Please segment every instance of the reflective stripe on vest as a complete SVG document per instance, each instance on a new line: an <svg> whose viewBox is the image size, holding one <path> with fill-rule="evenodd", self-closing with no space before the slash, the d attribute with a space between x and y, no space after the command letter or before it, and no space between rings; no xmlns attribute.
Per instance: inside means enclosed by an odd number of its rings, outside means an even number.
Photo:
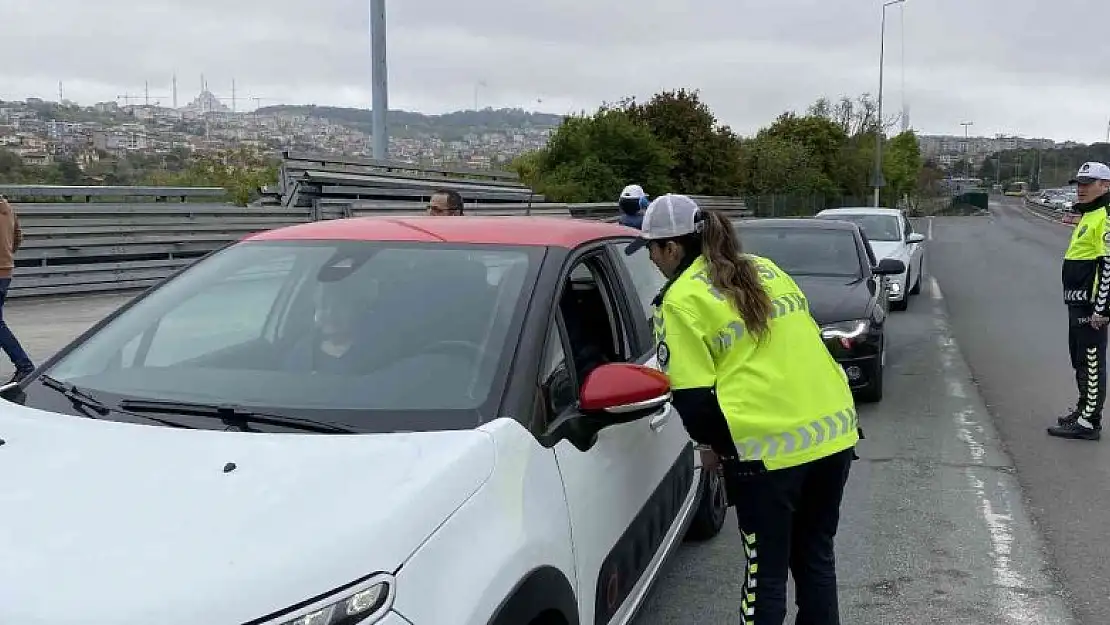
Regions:
<svg viewBox="0 0 1110 625"><path fill-rule="evenodd" d="M823 417L793 431L759 438L747 438L735 441L741 461L775 459L778 455L804 451L845 434L856 433L858 428L858 416L855 408L847 408L832 415Z"/></svg>

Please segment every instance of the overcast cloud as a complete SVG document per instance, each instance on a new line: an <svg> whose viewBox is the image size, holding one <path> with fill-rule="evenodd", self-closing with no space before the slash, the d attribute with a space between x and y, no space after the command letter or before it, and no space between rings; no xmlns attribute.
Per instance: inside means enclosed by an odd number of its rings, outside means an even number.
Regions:
<svg viewBox="0 0 1110 625"><path fill-rule="evenodd" d="M558 113L587 109L631 94L643 98L664 88L697 88L722 120L743 134L753 133L785 109L801 110L818 97L877 92L881 0L595 0L392 0L387 4L390 107L434 113L474 107L476 86L479 106L515 106ZM216 95L230 97L234 77L241 108L278 103L310 103L368 107L371 98L367 0L145 0L0 0L0 18L6 24L0 74L0 99L57 98L58 81L63 81L66 98L89 104L127 94L141 96L147 80L152 98L170 104L172 73L178 74L180 105L198 93L202 73ZM1110 112L1110 84L1104 68L1110 41L1103 32L1110 16L1110 5L1083 0L908 0L904 7L888 7L885 105L888 113L896 113L906 98L913 127L926 134L960 134L960 121L974 121L973 135L1014 134L1091 142L1105 140ZM1092 32L1077 36L1073 31L1084 24Z"/></svg>

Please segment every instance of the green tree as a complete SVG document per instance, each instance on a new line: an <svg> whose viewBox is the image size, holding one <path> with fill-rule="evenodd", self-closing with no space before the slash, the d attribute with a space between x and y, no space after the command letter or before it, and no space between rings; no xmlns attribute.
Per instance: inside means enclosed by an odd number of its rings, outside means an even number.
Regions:
<svg viewBox="0 0 1110 625"><path fill-rule="evenodd" d="M889 205L893 205L904 196L911 195L916 191L920 172L922 171L923 163L917 138L913 131L906 131L890 139L884 148L883 161L883 171L886 183L883 193Z"/></svg>
<svg viewBox="0 0 1110 625"><path fill-rule="evenodd" d="M853 172L846 166L845 159L849 138L843 129L827 118L813 115L800 117L792 113L784 113L769 127L761 131L756 138L795 146L804 167L795 175L800 177L804 175L807 179L791 186L805 189L809 192L830 196L842 195Z"/></svg>
<svg viewBox="0 0 1110 625"><path fill-rule="evenodd" d="M670 153L674 162L669 173L673 187L668 191L696 195L731 195L737 192L741 184L740 144L739 139L728 126L720 124L708 106L702 102L697 91L678 90L659 93L642 105L627 99L621 106L635 122L645 125Z"/></svg>
<svg viewBox="0 0 1110 625"><path fill-rule="evenodd" d="M817 162L812 159L804 144L791 138L778 136L766 132L762 132L754 138L744 142L741 163L744 174L741 192L752 195L783 194L806 195L816 192L818 186L822 184L823 175Z"/></svg>
<svg viewBox="0 0 1110 625"><path fill-rule="evenodd" d="M550 200L571 202L614 201L624 185L639 182L650 195L670 191L669 172L673 162L668 152L646 127L633 121L627 112L618 108L604 107L592 116L568 117L553 135L545 148L533 154L520 157L514 164L515 170L527 184Z"/></svg>

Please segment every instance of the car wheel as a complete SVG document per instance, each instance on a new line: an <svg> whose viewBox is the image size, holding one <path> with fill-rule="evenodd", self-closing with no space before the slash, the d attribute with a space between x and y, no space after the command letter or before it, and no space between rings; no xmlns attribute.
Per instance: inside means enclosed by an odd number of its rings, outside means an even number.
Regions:
<svg viewBox="0 0 1110 625"><path fill-rule="evenodd" d="M920 267L914 283L912 289L908 291L908 295L919 295L921 292L921 286L922 280Z"/></svg>
<svg viewBox="0 0 1110 625"><path fill-rule="evenodd" d="M909 303L908 299L909 295L908 293L900 300L890 302L891 310L896 311L906 311Z"/></svg>
<svg viewBox="0 0 1110 625"><path fill-rule="evenodd" d="M553 611L548 611L529 622L529 625L567 625L567 619L562 615Z"/></svg>
<svg viewBox="0 0 1110 625"><path fill-rule="evenodd" d="M876 358L872 373L871 379L868 385L857 391L856 398L860 403L877 403L881 401L883 397L883 382L885 366L885 340L883 346L880 356Z"/></svg>
<svg viewBox="0 0 1110 625"><path fill-rule="evenodd" d="M726 518L729 506L723 477L719 471L711 471L704 483L703 490L693 519L687 531L686 538L692 541L703 541L711 539L719 534Z"/></svg>

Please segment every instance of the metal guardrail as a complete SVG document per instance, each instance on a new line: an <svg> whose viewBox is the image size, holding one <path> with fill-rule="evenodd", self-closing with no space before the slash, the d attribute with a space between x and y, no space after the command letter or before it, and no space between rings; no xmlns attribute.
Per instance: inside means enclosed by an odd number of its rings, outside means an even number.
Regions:
<svg viewBox="0 0 1110 625"><path fill-rule="evenodd" d="M39 200L43 198L73 200L77 198L89 203L93 198L111 198L125 200L139 198L166 201L172 198L185 202L189 199L222 199L227 197L227 190L216 187L163 187L141 186L76 186L54 185L0 185L0 194L14 201L27 200Z"/></svg>
<svg viewBox="0 0 1110 625"><path fill-rule="evenodd" d="M426 198L403 197L378 199L317 197L307 206L260 205L239 207L227 204L110 202L82 203L14 203L25 237L16 257L16 275L8 296L74 295L148 288L206 255L255 232L307 222L348 217L417 215L425 212ZM620 215L615 203L570 204L520 200L507 191L496 201L466 199L465 212L469 215L539 216L617 221ZM753 216L742 198L694 197L703 207L721 210L733 218ZM467 181L473 187L511 188L487 181ZM382 186L390 193L397 194L399 189ZM463 185L452 182L451 187L458 189ZM168 195L179 189L161 191Z"/></svg>
<svg viewBox="0 0 1110 625"><path fill-rule="evenodd" d="M458 191L466 202L498 202L513 203L542 202L543 198L524 185L515 173L451 168L427 168L417 165L392 161L284 152L276 190L265 197L264 202L290 207L314 207L318 202L328 200L427 201L436 190L446 187Z"/></svg>
<svg viewBox="0 0 1110 625"><path fill-rule="evenodd" d="M1079 215L1069 210L1063 209L1059 209L1045 202L1040 201L1033 197L1026 195L1023 199L1026 207L1031 210L1049 218L1054 219L1067 224L1076 224L1079 220Z"/></svg>

